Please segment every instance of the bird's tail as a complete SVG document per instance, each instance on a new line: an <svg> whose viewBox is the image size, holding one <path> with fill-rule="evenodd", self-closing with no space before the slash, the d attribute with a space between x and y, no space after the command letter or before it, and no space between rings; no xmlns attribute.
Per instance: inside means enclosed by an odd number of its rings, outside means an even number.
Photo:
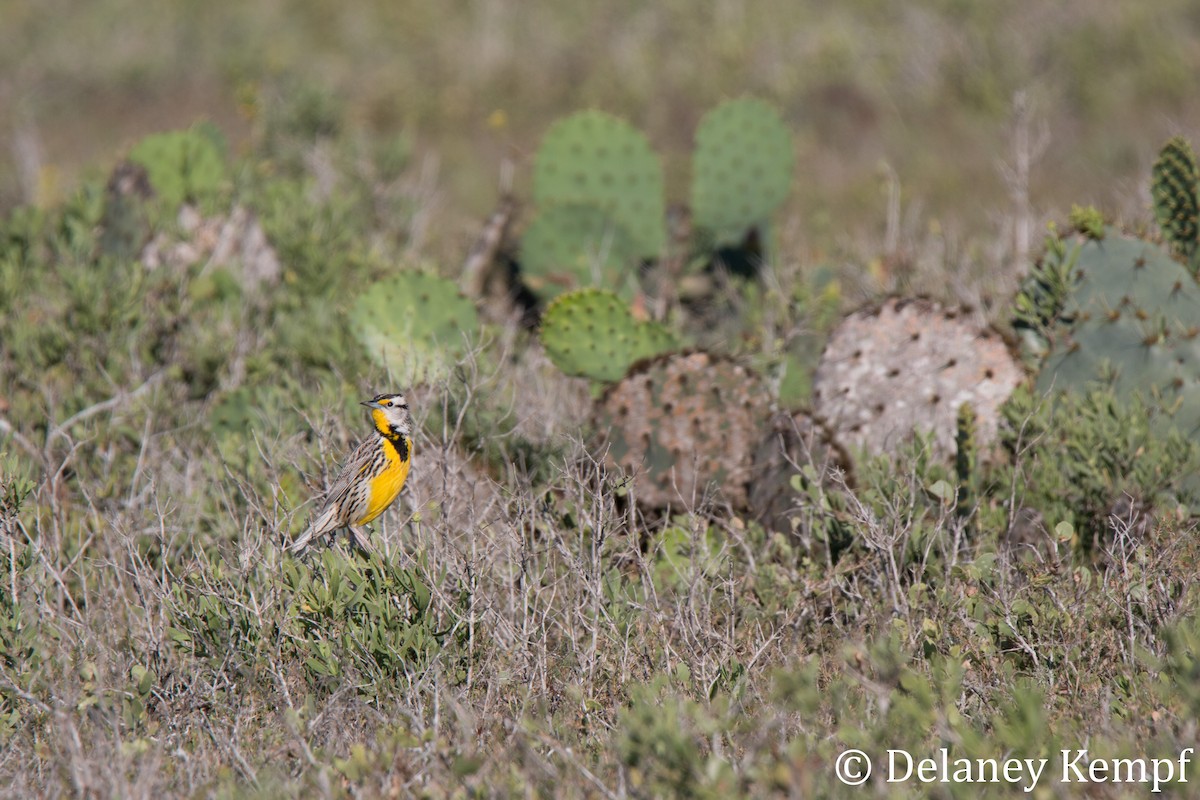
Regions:
<svg viewBox="0 0 1200 800"><path fill-rule="evenodd" d="M310 544L313 539L332 530L336 527L333 523L336 516L336 508L327 508L316 518L311 520L309 525L305 532L298 537L287 546L288 552L294 555L302 554Z"/></svg>
<svg viewBox="0 0 1200 800"><path fill-rule="evenodd" d="M287 545L287 551L294 555L299 555L303 553L316 534L314 528L310 527L301 535Z"/></svg>

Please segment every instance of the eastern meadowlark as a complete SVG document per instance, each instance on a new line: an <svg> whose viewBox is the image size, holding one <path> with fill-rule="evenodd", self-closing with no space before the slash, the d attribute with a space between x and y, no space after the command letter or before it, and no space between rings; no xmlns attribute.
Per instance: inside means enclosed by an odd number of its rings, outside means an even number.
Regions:
<svg viewBox="0 0 1200 800"><path fill-rule="evenodd" d="M356 545L364 551L373 552L367 536L357 528L373 521L394 502L406 481L411 463L413 422L408 403L402 393L380 395L361 404L371 409L371 417L375 430L358 445L344 463L337 479L323 497L319 511L311 519L308 529L287 547L291 553L301 553L314 538L329 534L333 538L343 528L348 530Z"/></svg>

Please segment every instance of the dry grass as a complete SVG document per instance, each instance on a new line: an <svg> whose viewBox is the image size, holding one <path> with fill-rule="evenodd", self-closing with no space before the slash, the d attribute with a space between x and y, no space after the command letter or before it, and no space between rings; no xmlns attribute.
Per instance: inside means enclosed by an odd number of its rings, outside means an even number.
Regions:
<svg viewBox="0 0 1200 800"><path fill-rule="evenodd" d="M297 432L254 448L262 473L238 476L199 435L154 429L155 392L117 403L59 438L51 462L83 455L96 428L119 424L141 432L144 491L126 474L103 481L46 481L6 542L13 570L28 546L33 562L8 576L35 629L36 658L0 664L0 683L20 717L0 763L7 795L155 796L162 795L442 796L447 794L592 796L835 791L828 759L853 725L878 746L929 743L924 731L943 727L967 751L1003 747L1004 710L1034 690L1045 700L1044 717L1027 724L1034 747L1089 740L1117 749L1188 740L1188 706L1156 695L1165 631L1193 606L1195 539L1165 519L1141 532L1115 518L1111 548L1097 567L1078 562L1051 538L1029 557L963 537L962 522L948 511L930 516L920 465L900 460L883 482L843 491L858 544L835 564L804 557L797 540L772 537L711 505L664 521L645 518L619 497L621 478L606 471L577 439L570 414L547 416L539 404L520 417L527 431L565 444L543 483L518 466L492 478L447 438L425 434L405 501L376 527L396 568L411 570L432 590L429 612L445 635L426 661L373 677L342 650L346 671L335 680L315 679L296 646L297 595L283 578L279 536L303 514L282 504L274 482L318 451ZM213 597L231 618L226 651L202 658L171 638L181 606ZM535 356L509 376L562 400L575 391ZM312 427L333 458L356 431L330 407L321 407ZM912 694L914 675L935 682L930 705L899 711L895 699ZM441 387L421 392L426 423L457 403ZM139 666L155 673L141 713L131 709ZM474 392L496 391L481 378ZM959 678L937 677L952 665Z"/></svg>

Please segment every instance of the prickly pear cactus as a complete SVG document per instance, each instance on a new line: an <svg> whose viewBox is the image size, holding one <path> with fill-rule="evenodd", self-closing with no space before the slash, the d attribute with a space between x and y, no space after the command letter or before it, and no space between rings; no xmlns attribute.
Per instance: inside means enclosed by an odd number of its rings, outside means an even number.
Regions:
<svg viewBox="0 0 1200 800"><path fill-rule="evenodd" d="M547 301L566 291L588 287L616 288L621 294L631 296L636 287L636 266L639 259L637 249L629 235L603 211L593 205L565 204L541 209L526 231L521 242L521 271L526 284L541 300Z"/></svg>
<svg viewBox="0 0 1200 800"><path fill-rule="evenodd" d="M173 210L185 202L207 203L219 193L226 179L226 170L220 134L211 126L196 126L188 130L167 132L148 136L133 148L128 157L130 161L145 168L155 191L167 208Z"/></svg>
<svg viewBox="0 0 1200 800"><path fill-rule="evenodd" d="M978 416L978 441L988 443L996 436L999 407L1025 375L1000 335L982 329L932 302L891 298L879 308L852 313L832 332L814 376L815 410L847 450L893 451L917 428L930 430L940 455L954 453L957 410L964 403L970 403Z"/></svg>
<svg viewBox="0 0 1200 800"><path fill-rule="evenodd" d="M637 476L633 493L642 505L656 508L693 506L702 501L709 487L715 488L721 497L736 506L745 506L754 450L762 436L768 412L768 394L755 374L728 360L702 352L665 355L636 366L623 380L609 388L597 404L598 430L607 433L606 460Z"/></svg>
<svg viewBox="0 0 1200 800"><path fill-rule="evenodd" d="M1020 338L1022 354L1031 368L1037 370L1048 351L1054 328L1058 323L1072 290L1073 279L1073 264L1066 259L1065 246L1056 238L1051 235L1047 252L1032 268L1014 299L1012 326Z"/></svg>
<svg viewBox="0 0 1200 800"><path fill-rule="evenodd" d="M559 296L546 310L542 320L541 340L551 361L566 374L602 381L617 381L635 361L678 348L679 343L669 331L658 323L637 321L625 303L611 292L592 289L584 289Z"/></svg>
<svg viewBox="0 0 1200 800"><path fill-rule="evenodd" d="M1188 434L1200 428L1200 290L1189 271L1156 245L1109 230L1101 240L1078 237L1053 243L1045 259L1049 267L1068 271L1070 291L1060 312L1048 328L1049 350L1036 381L1040 392L1080 389L1097 380L1109 383L1119 398L1130 398L1135 392L1174 414L1173 424Z"/></svg>
<svg viewBox="0 0 1200 800"><path fill-rule="evenodd" d="M696 132L696 146L693 160L692 209L696 226L714 237L717 245L739 243L750 228L765 223L786 199L791 188L794 158L791 134L775 109L763 101L751 97L724 102L706 114Z"/></svg>
<svg viewBox="0 0 1200 800"><path fill-rule="evenodd" d="M1151 190L1157 221L1175 253L1191 263L1191 271L1195 274L1199 265L1197 258L1197 245L1200 234L1200 173L1190 144L1183 137L1174 137L1165 144L1153 166Z"/></svg>
<svg viewBox="0 0 1200 800"><path fill-rule="evenodd" d="M371 285L356 301L351 317L354 333L373 359L389 370L401 384L410 385L442 379L478 334L479 324L475 306L461 294L453 282L428 273L414 270L401 273Z"/></svg>
<svg viewBox="0 0 1200 800"><path fill-rule="evenodd" d="M536 154L533 179L534 200L540 208L569 203L591 205L605 212L629 234L638 257L658 258L666 240L664 187L662 167L645 136L622 120L599 111L583 111L559 121L548 130Z"/></svg>

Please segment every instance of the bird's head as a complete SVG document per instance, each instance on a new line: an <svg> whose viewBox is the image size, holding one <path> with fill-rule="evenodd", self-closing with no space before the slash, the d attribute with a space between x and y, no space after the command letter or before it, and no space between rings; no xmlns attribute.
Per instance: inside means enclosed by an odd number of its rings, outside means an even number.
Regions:
<svg viewBox="0 0 1200 800"><path fill-rule="evenodd" d="M400 436L411 437L413 429L413 420L409 409L409 405L404 395L400 393L380 394L371 400L361 403L370 409L372 420L377 430L386 436Z"/></svg>

